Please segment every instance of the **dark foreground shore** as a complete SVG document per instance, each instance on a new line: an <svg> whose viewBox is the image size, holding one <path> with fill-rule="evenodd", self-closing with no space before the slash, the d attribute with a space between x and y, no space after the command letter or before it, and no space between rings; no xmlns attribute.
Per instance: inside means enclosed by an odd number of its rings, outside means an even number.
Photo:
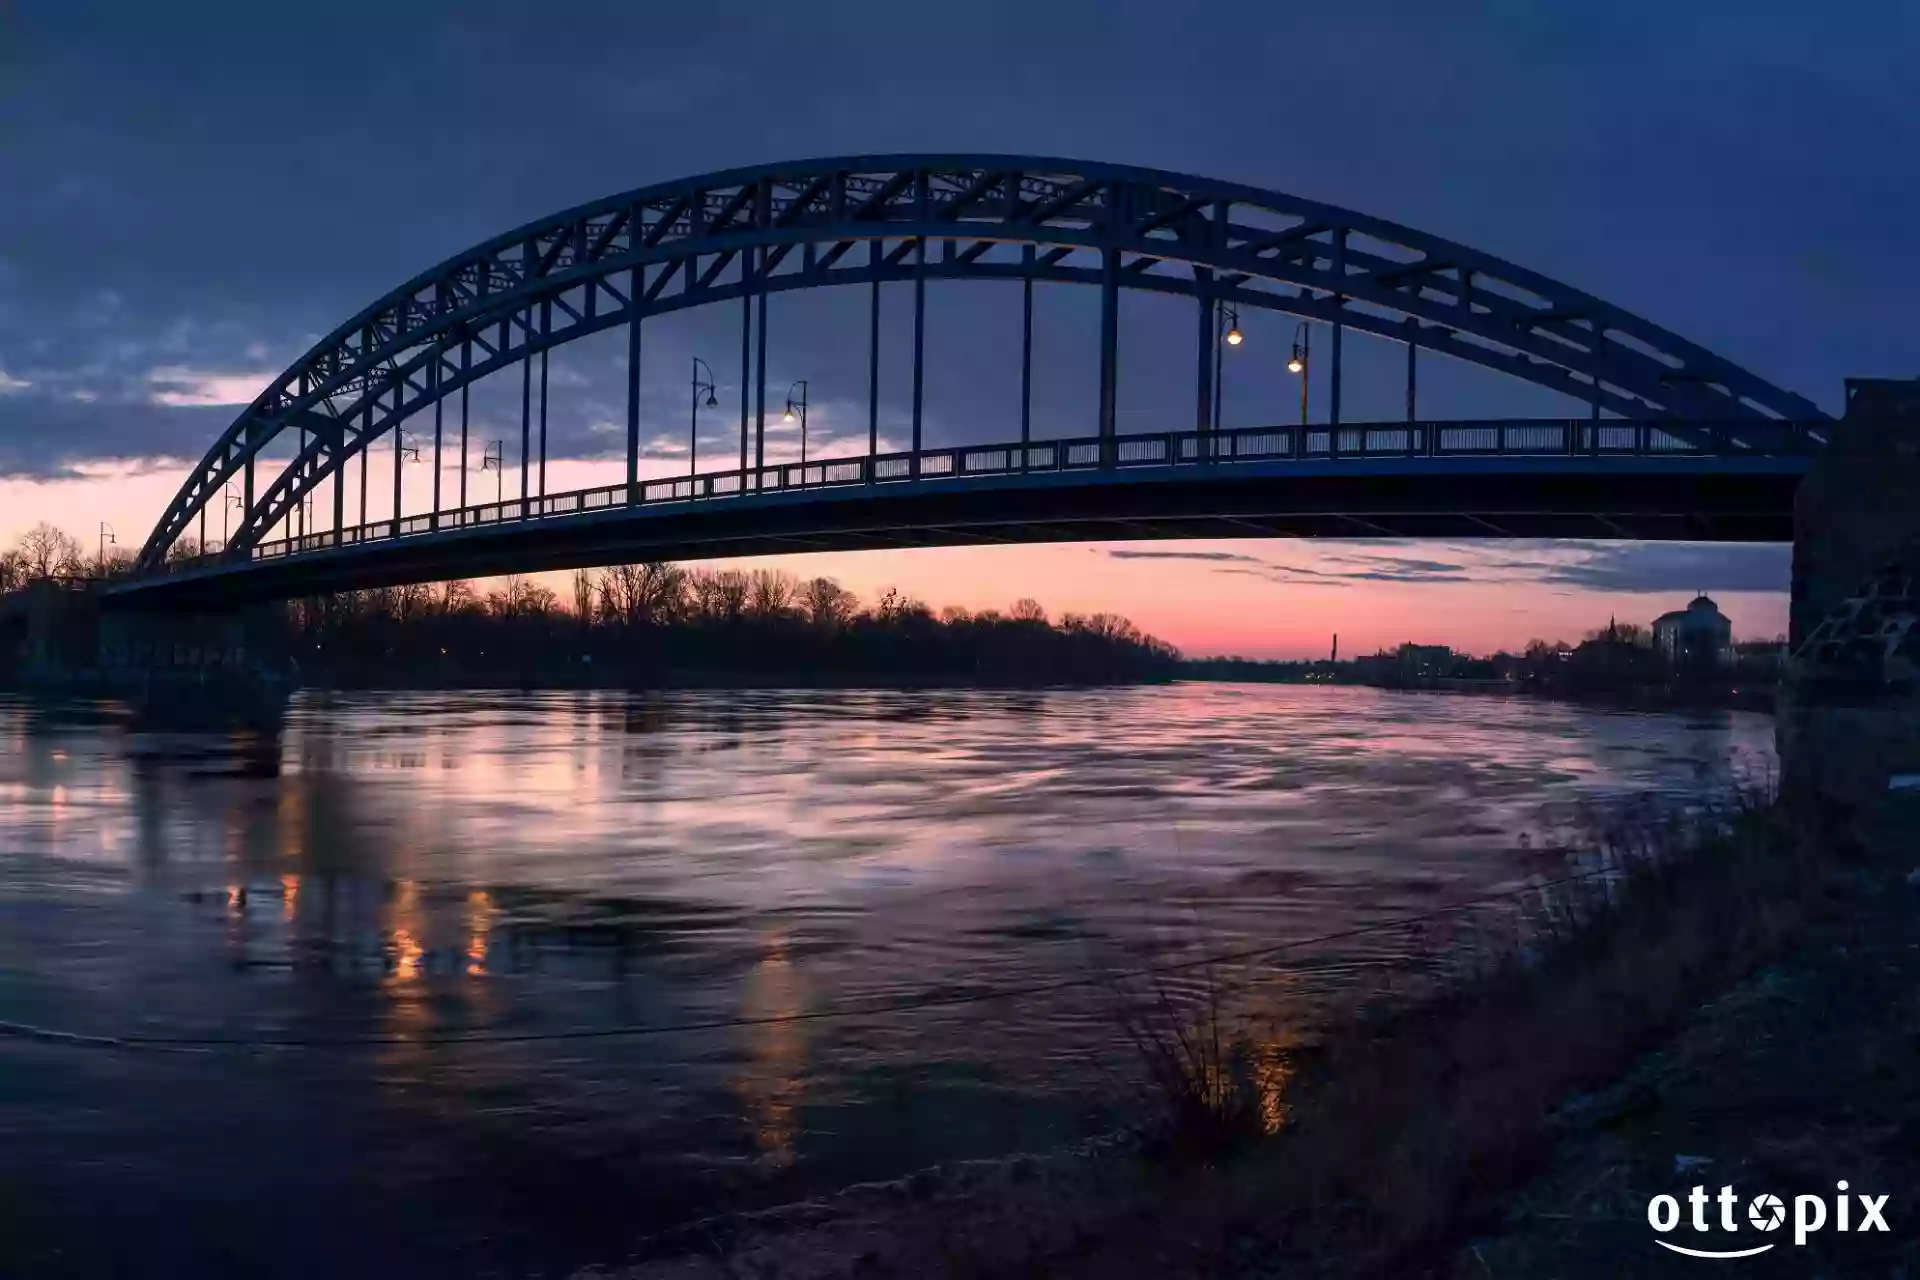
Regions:
<svg viewBox="0 0 1920 1280"><path fill-rule="evenodd" d="M624 1277L1027 1276L1100 1277L1593 1277L1674 1275L1717 1265L1661 1249L1656 1239L1711 1249L1777 1246L1737 1264L1753 1275L1911 1276L1917 1263L1912 1197L1920 1171L1920 893L1904 864L1864 858L1771 810L1740 814L1734 834L1688 856L1642 864L1599 905L1576 906L1481 971L1410 1005L1336 1029L1292 1062L1278 1135L1247 1124L1228 1050L1198 1054L1185 1115L1104 1147L987 1165L948 1168L759 1216L711 1222L641 1248L639 1261L587 1274ZM1792 1219L1772 1234L1651 1230L1649 1198L1675 1194L1685 1215L1690 1188L1734 1186L1742 1209L1757 1194L1835 1196L1842 1180L1855 1192L1886 1196L1887 1233L1816 1231L1796 1247Z"/></svg>
<svg viewBox="0 0 1920 1280"><path fill-rule="evenodd" d="M1809 907L1807 926L1793 945L1690 1014L1675 1034L1645 1054L1613 1085L1567 1099L1554 1118L1544 1168L1509 1195L1497 1219L1452 1259L1455 1277L1571 1277L1663 1276L1738 1264L1746 1275L1910 1276L1920 1273L1920 891L1912 866L1842 862L1830 868ZM1815 1195L1826 1201L1828 1222L1796 1247L1791 1222L1768 1235L1739 1220L1738 1234L1693 1232L1686 1197L1695 1184L1714 1194L1731 1184L1744 1206L1756 1194ZM1844 1181L1853 1197L1853 1227L1860 1224L1858 1194L1886 1195L1887 1232L1840 1232L1833 1204ZM1698 1249L1738 1249L1773 1243L1770 1253L1727 1264L1691 1259L1655 1247L1655 1238ZM1650 1199L1674 1194L1687 1215L1679 1229L1657 1236L1647 1222Z"/></svg>

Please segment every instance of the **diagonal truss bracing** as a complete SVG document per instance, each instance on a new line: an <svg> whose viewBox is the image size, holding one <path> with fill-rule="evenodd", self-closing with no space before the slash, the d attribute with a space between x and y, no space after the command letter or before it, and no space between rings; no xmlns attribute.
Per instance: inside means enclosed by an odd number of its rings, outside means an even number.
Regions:
<svg viewBox="0 0 1920 1280"><path fill-rule="evenodd" d="M1591 296L1484 253L1377 218L1272 191L1152 170L1035 157L926 155L833 158L729 171L643 188L556 214L459 254L392 291L322 340L284 373L222 433L175 496L141 552L139 566L152 569L228 482L245 475L247 513L230 546L254 546L311 492L403 419L487 375L553 347L645 316L767 292L884 280L943 279L1047 280L1168 293L1286 312L1439 351L1631 416L1703 421L1745 417L1823 418L1816 406L1651 323ZM305 441L296 458L255 487L252 462L289 431ZM745 281L727 270L759 255L768 265ZM1035 247L1017 262L991 252L1004 245ZM885 252L850 252L878 240Z"/></svg>

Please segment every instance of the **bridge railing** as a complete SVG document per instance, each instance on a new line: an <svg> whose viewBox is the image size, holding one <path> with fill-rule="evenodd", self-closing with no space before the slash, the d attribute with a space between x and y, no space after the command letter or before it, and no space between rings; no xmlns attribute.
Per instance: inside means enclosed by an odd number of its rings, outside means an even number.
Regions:
<svg viewBox="0 0 1920 1280"><path fill-rule="evenodd" d="M1668 457L1810 455L1827 448L1832 423L1755 419L1720 422L1534 419L1256 427L1216 432L1189 431L931 448L918 452L826 459L624 483L525 499L509 498L440 512L410 515L169 562L167 572L250 558L261 560L450 531L580 516L619 508L728 500L743 496L960 480L964 478L1103 469L1207 467L1242 463L1407 458L1444 460L1495 457Z"/></svg>

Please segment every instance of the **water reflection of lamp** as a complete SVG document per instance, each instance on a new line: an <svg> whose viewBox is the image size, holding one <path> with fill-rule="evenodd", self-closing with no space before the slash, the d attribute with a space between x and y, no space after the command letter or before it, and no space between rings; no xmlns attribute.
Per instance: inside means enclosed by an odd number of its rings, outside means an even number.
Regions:
<svg viewBox="0 0 1920 1280"><path fill-rule="evenodd" d="M397 984L411 983L421 976L421 965L424 949L420 941L420 919L418 905L418 883L410 879L397 880L392 937L394 960L393 982Z"/></svg>
<svg viewBox="0 0 1920 1280"><path fill-rule="evenodd" d="M468 894L466 920L468 936L467 955L467 974L476 977L484 975L493 915L493 906L490 893L484 890L473 890Z"/></svg>
<svg viewBox="0 0 1920 1280"><path fill-rule="evenodd" d="M797 1132L796 1113L807 1055L802 1024L789 1020L804 1010L803 984L789 957L785 933L775 932L764 941L761 959L746 977L741 1006L741 1018L761 1021L745 1030L748 1039L745 1069L733 1086L754 1129L755 1140L767 1160L778 1168L793 1163L793 1142Z"/></svg>
<svg viewBox="0 0 1920 1280"><path fill-rule="evenodd" d="M379 985L385 995L384 1022L386 1032L378 1059L382 1072L382 1084L396 1089L418 1084L430 1063L430 1050L423 1037L430 1027L432 1008L429 992L422 979L425 950L420 939L425 935L418 881L402 878L393 881L390 909L382 931L392 966Z"/></svg>

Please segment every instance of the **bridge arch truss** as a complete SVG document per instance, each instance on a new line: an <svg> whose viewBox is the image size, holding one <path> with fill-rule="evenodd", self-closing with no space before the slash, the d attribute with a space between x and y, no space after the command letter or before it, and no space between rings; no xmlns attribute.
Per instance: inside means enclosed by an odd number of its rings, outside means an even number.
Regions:
<svg viewBox="0 0 1920 1280"><path fill-rule="evenodd" d="M924 287L928 281L968 279L1081 283L1101 290L1100 435L1114 435L1118 294L1129 288L1197 299L1195 424L1204 432L1211 424L1219 306L1276 310L1333 328L1331 425L1339 425L1339 337L1352 329L1466 360L1586 401L1593 411L1676 422L1824 418L1816 406L1655 325L1587 294L1468 247L1356 212L1257 188L1147 169L1020 156L857 156L739 169L644 188L561 212L462 252L394 290L316 344L238 416L193 469L143 547L137 568L153 571L230 483L240 483L245 516L226 542L230 554L252 549L332 477L335 527L345 527L346 464L411 416L437 408L479 379L580 338L625 325L628 335L627 484L639 484L638 372L644 319L688 307L747 300L795 289L870 284L877 332L879 284L915 283L914 443L918 451ZM291 432L299 443L293 460L272 475L255 477L255 460ZM740 469L761 465L759 442L750 457L743 428Z"/></svg>

